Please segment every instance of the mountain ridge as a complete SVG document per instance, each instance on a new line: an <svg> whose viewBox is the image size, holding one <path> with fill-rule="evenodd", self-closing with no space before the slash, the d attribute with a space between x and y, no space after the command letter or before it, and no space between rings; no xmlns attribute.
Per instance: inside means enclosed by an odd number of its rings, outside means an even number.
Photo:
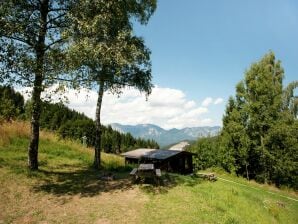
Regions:
<svg viewBox="0 0 298 224"><path fill-rule="evenodd" d="M129 125L125 125L117 123L111 123L111 127L116 130L123 133L131 133L135 137L140 137L146 139L152 139L158 142L158 144L162 147L176 143L181 141L188 140L193 141L200 137L213 136L217 135L222 127L218 126L212 126L192 127L188 127L180 129L174 128L167 130L162 128L157 125L153 124L145 124Z"/></svg>

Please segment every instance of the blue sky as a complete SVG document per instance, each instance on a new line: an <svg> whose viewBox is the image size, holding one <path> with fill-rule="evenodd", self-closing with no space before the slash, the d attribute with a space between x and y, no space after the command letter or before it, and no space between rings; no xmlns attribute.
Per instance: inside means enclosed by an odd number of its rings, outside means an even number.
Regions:
<svg viewBox="0 0 298 224"><path fill-rule="evenodd" d="M285 71L285 84L298 79L298 0L208 0L159 0L157 10L146 27L135 24L135 31L137 35L143 36L147 45L152 50L153 82L156 86L153 90L148 100L136 90L130 89L124 89L120 97L106 93L103 100L101 121L105 124L115 123L128 124L156 124L166 129L175 128L222 125L222 118L227 100L230 96L235 94L235 87L238 82L243 79L245 70L249 68L252 63L258 60L270 50L274 51L277 58L281 60ZM69 100L69 107L84 113L91 118L95 117L97 97L97 91L82 90L78 93L71 89L66 95Z"/></svg>
<svg viewBox="0 0 298 224"><path fill-rule="evenodd" d="M292 0L225 0L219 1L211 0L159 0L157 9L147 26L135 25L135 32L144 38L147 45L152 50L153 81L156 86L177 89L183 91L188 99L200 103L207 97L217 98L221 97L226 101L229 96L235 94L235 85L243 78L244 72L251 64L259 59L270 50L274 52L277 58L281 60L285 71L285 83L298 79L298 0ZM225 106L225 102L209 110L208 116L220 123Z"/></svg>

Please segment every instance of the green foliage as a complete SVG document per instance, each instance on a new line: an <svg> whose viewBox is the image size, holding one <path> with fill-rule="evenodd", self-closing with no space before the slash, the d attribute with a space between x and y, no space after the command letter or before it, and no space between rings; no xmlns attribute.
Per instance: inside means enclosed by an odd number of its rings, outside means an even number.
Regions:
<svg viewBox="0 0 298 224"><path fill-rule="evenodd" d="M39 121L41 110L41 94L45 88L56 83L64 84L60 82L61 77L66 78L68 74L64 72L64 51L67 40L62 34L66 27L70 25L69 20L67 16L72 4L77 1L67 0L63 1L59 0L55 1L49 0L40 1L36 0L26 0L22 1L16 0L1 1L0 14L0 81L9 84L32 87L32 106L30 107L32 111L31 128L31 138L28 150L28 167L32 170L38 170L38 153L39 131Z"/></svg>
<svg viewBox="0 0 298 224"><path fill-rule="evenodd" d="M74 122L78 120L92 120L88 118L83 114L70 109L61 103L57 103L53 104L48 102L43 102L42 105L42 112L40 120L40 124L42 128L45 128L51 130L58 130L60 127L68 122Z"/></svg>
<svg viewBox="0 0 298 224"><path fill-rule="evenodd" d="M83 136L87 136L87 146L95 146L95 125L94 121L83 114L70 109L61 103L56 103L42 102L40 125L41 128L53 131L57 131L61 138L68 138L81 141ZM147 140L139 138L135 138L129 133L120 133L117 131L113 130L111 126L102 126L102 140L101 147L105 152L112 153L120 153L135 149L136 148L159 148L159 145L153 140ZM0 97L1 101L0 108L0 117L10 119L20 115L26 120L30 120L31 116L31 108L32 104L31 101L27 101L25 105L23 96L19 93L15 92L13 88L9 87L0 87Z"/></svg>
<svg viewBox="0 0 298 224"><path fill-rule="evenodd" d="M24 113L24 100L21 94L17 92L13 91L15 90L9 86L0 86L0 103L1 101L0 108L0 120L9 120L14 119L23 113Z"/></svg>
<svg viewBox="0 0 298 224"><path fill-rule="evenodd" d="M101 148L104 152L117 154L138 148L159 148L159 145L155 141L132 137L130 133L126 133L124 134L114 130L109 126L102 126L101 129L102 130L101 135ZM87 142L86 142L88 146L95 146L95 126L94 122L90 119L85 119L83 120L70 120L65 123L60 127L58 131L59 135L63 138L68 138L75 139L81 141L83 136L87 136Z"/></svg>
<svg viewBox="0 0 298 224"><path fill-rule="evenodd" d="M80 82L81 86L84 85L88 87L100 86L104 91L109 90L115 93L120 93L122 88L126 86L132 86L149 94L152 86L151 81L151 74L150 51L145 45L143 39L133 35L133 27L131 20L136 19L143 24L146 23L156 8L156 0L140 0L142 1L130 0L125 2L121 1L109 1L97 0L92 2L81 0L74 9L70 11L69 15L72 25L66 30L66 34L72 39L72 43L69 47L67 53L67 63L70 71Z"/></svg>
<svg viewBox="0 0 298 224"><path fill-rule="evenodd" d="M266 143L266 147L270 148L271 155L272 161L272 166L270 166L270 177L274 183L278 186L283 185L288 185L298 189L298 132L298 120L293 120L292 114L287 111L282 113L282 117L277 122L275 126L271 128L268 134L268 139Z"/></svg>
<svg viewBox="0 0 298 224"><path fill-rule="evenodd" d="M69 20L66 18L67 12L71 6L72 0L58 1L39 1L35 0L31 1L27 0L21 1L11 0L1 1L0 14L0 59L1 63L0 70L0 80L13 84L32 87L37 85L37 76L42 75L41 79L42 83L37 87L42 88L48 86L56 82L63 68L63 45L67 40L62 37L62 33L69 24Z"/></svg>
<svg viewBox="0 0 298 224"><path fill-rule="evenodd" d="M98 91L98 96L95 120L95 147L94 166L99 169L100 167L100 156L101 138L102 134L100 116L103 96L105 91L109 90L113 93L120 94L122 88L129 86L134 87L143 92L150 95L152 86L151 79L151 72L150 51L145 45L143 39L134 35L133 30L132 19L136 19L142 24L146 23L156 8L156 0L149 0L109 1L100 0L90 1L79 0L77 6L68 14L72 24L65 32L71 38L72 44L68 46L67 53L67 62L69 73L73 74L76 81L74 84L91 88L97 87ZM120 149L120 143L115 147ZM118 136L114 136L118 142ZM108 144L107 148L112 148Z"/></svg>
<svg viewBox="0 0 298 224"><path fill-rule="evenodd" d="M33 87L31 106L29 107L32 111L31 116L32 134L29 149L29 168L38 170L38 157L39 120L41 112L41 92L47 87L59 82L57 91L62 86L66 85L65 80L73 87L77 88L84 83L88 87L100 84L100 99L98 105L96 120L96 136L100 136L100 110L103 91L108 89L120 93L120 89L126 85L133 86L149 94L151 90L151 65L149 56L150 52L146 47L142 39L133 35L131 19L136 19L142 24L146 23L156 7L156 0L148 0L108 1L103 0L89 1L82 0L48 1L22 1L9 0L1 2L0 15L0 81L25 86ZM96 140L100 146L100 137ZM68 53L66 58L65 49Z"/></svg>
<svg viewBox="0 0 298 224"><path fill-rule="evenodd" d="M244 79L236 86L236 96L229 99L223 119L223 128L216 147L212 139L207 139L199 140L193 147L193 151L200 153L205 157L208 162L201 159L200 161L202 168L210 167L219 165L229 172L234 172L247 178L248 179L252 178L258 181L263 182L275 183L277 186L286 185L297 189L298 168L297 157L298 159L297 103L294 91L297 86L297 82L290 83L284 90L282 82L284 76L284 72L281 66L281 62L276 60L274 55L271 51L263 57L259 62L253 64L248 71L246 71ZM215 157L210 161L211 155Z"/></svg>
<svg viewBox="0 0 298 224"><path fill-rule="evenodd" d="M0 113L0 123L2 120L9 121L13 118L16 117L17 112L15 107L14 106L12 101L6 98L1 98Z"/></svg>
<svg viewBox="0 0 298 224"><path fill-rule="evenodd" d="M298 116L298 96L296 96L294 95L294 91L297 87L298 89L298 81L293 81L285 88L283 96L284 109L288 109L292 114L293 116L297 118Z"/></svg>
<svg viewBox="0 0 298 224"><path fill-rule="evenodd" d="M236 95L235 99L231 99L223 120L223 130L221 136L223 149L232 157L235 171L239 174L263 182L273 182L278 185L285 184L295 187L295 180L297 180L297 174L293 171L298 168L295 159L297 156L297 135L295 131L296 116L293 112L293 90L296 86L292 84L284 91L282 83L284 72L280 61L276 60L274 54L271 52L266 55L258 62L253 64L250 69L246 72L244 80L239 83L236 88Z"/></svg>
<svg viewBox="0 0 298 224"><path fill-rule="evenodd" d="M196 153L197 155L195 158L195 163L197 168L201 170L214 166L219 166L221 163L220 157L214 155L218 155L220 152L219 141L219 137L206 137L204 138L200 138L196 143L192 144L189 150L192 152Z"/></svg>
<svg viewBox="0 0 298 224"><path fill-rule="evenodd" d="M48 130L57 131L61 138L68 138L80 141L81 143L83 135L87 137L87 146L95 146L95 124L93 120L89 118L82 114L70 109L64 105L60 103L53 104L46 102L42 102L42 111L40 119L40 127ZM102 138L101 147L105 152L110 153L120 153L137 148L159 148L159 145L155 141L151 140L146 140L139 138L135 138L129 133L120 133L117 131L113 130L111 126L101 126L102 131L101 136ZM26 103L26 108L30 107L30 101Z"/></svg>

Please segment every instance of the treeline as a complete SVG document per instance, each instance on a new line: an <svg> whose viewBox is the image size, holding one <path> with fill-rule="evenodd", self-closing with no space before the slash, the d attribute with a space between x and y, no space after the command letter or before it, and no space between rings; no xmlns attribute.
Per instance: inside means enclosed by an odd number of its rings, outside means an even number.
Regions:
<svg viewBox="0 0 298 224"><path fill-rule="evenodd" d="M58 134L63 138L67 138L76 139L82 141L83 136L86 136L86 144L89 146L95 146L95 124L93 120L89 118L82 114L70 109L64 105L60 103L52 104L43 102L42 107L42 111L41 115L40 122L41 127L51 130L57 130ZM119 153L128 151L137 148L159 148L159 145L155 141L151 140L147 140L139 138L135 138L129 133L121 133L115 130L109 125L107 127L102 125L101 130L102 130L101 137L102 138L101 145L102 150L108 153Z"/></svg>
<svg viewBox="0 0 298 224"><path fill-rule="evenodd" d="M297 118L298 98L294 94L294 90L298 85L297 81L290 83L285 89L283 86L284 71L281 65L281 62L276 60L274 54L271 52L266 55L258 62L252 65L246 73L244 78L236 87L236 95L229 99L223 119L223 128L220 136L216 137L199 139L190 149L198 154L198 164L199 168L203 169L214 166L219 166L230 172L232 172L250 179L254 179L259 182L273 183L278 186L285 185L298 189L298 122Z"/></svg>
<svg viewBox="0 0 298 224"><path fill-rule="evenodd" d="M8 121L22 114L24 114L24 99L22 95L14 90L14 89L7 86L0 86L0 121L6 120Z"/></svg>
<svg viewBox="0 0 298 224"><path fill-rule="evenodd" d="M40 127L47 130L56 131L61 138L66 138L78 140L83 143L83 138L85 135L85 142L87 146L95 146L95 126L94 121L83 114L70 109L61 103L54 103L42 102L41 106L42 110L40 120ZM101 149L108 153L119 153L128 151L137 148L159 148L159 145L155 141L138 138L134 138L130 133L121 133L115 130L113 130L111 126L102 126L102 131L101 138L102 136ZM28 120L31 118L30 111L31 104L29 100L25 105L24 102L24 98L20 93L16 92L11 87L5 86L0 88L0 98L1 102L0 111L0 116L4 120L9 120L19 118Z"/></svg>

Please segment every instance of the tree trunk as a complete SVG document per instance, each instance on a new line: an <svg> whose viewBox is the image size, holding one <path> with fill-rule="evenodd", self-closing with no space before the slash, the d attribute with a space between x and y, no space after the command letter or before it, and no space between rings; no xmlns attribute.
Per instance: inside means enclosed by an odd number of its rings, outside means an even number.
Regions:
<svg viewBox="0 0 298 224"><path fill-rule="evenodd" d="M248 167L248 163L246 161L245 165L246 171L246 177L249 182L249 176Z"/></svg>
<svg viewBox="0 0 298 224"><path fill-rule="evenodd" d="M39 133L39 122L41 110L41 100L40 98L42 90L42 84L44 76L44 72L43 65L44 67L45 44L45 40L47 29L47 20L48 12L49 0L40 1L40 28L38 37L38 41L35 47L36 59L35 77L32 95L32 107L31 128L31 132L30 143L28 149L28 165L29 169L34 170L38 170L38 155Z"/></svg>
<svg viewBox="0 0 298 224"><path fill-rule="evenodd" d="M101 80L99 84L98 97L96 109L95 126L95 147L94 162L94 166L96 169L100 169L100 162L101 156L100 158L101 146L101 123L100 118L102 102L103 97L104 93L104 81Z"/></svg>
<svg viewBox="0 0 298 224"><path fill-rule="evenodd" d="M262 164L264 167L263 166L264 172L263 170L264 174L264 183L267 184L268 180L267 170L267 166L266 155L264 142L264 138L261 134L260 139L261 139L262 155L262 160L263 158Z"/></svg>
<svg viewBox="0 0 298 224"><path fill-rule="evenodd" d="M31 128L31 137L29 146L28 151L28 165L31 170L37 170L38 168L38 154L39 134L39 121L41 110L41 98L40 100L41 91L42 79L39 75L35 80L32 96L32 107Z"/></svg>

